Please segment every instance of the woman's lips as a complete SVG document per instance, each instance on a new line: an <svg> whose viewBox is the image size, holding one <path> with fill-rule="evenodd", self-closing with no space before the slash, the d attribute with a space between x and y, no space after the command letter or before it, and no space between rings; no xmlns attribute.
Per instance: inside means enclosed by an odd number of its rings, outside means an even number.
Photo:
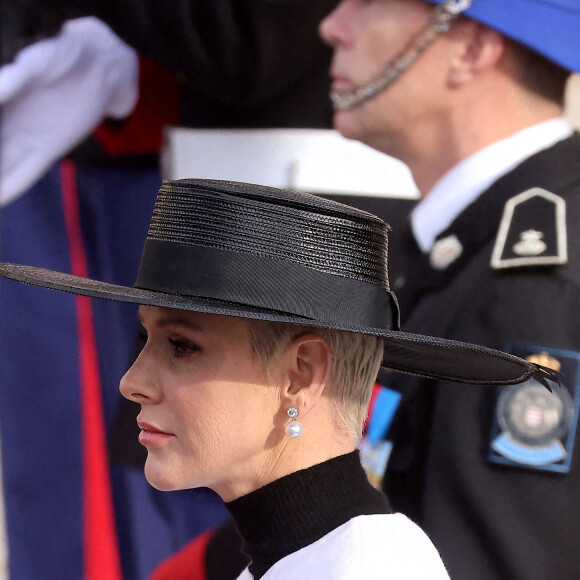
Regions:
<svg viewBox="0 0 580 580"><path fill-rule="evenodd" d="M162 430L152 425L145 422L138 421L138 425L141 429L138 439L141 444L147 447L148 446L159 444L175 436L170 433L162 431Z"/></svg>

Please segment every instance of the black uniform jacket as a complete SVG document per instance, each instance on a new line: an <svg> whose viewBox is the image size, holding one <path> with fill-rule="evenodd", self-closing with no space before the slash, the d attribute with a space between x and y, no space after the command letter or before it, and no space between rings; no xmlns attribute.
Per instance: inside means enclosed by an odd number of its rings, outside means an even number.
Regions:
<svg viewBox="0 0 580 580"><path fill-rule="evenodd" d="M392 372L382 377L382 382L403 392L404 398L391 434L395 443L384 485L394 508L405 511L422 525L440 551L452 578L464 580L571 579L580 577L580 448L572 457L570 473L563 474L511 465L493 464L488 459L498 389L427 380ZM499 180L461 214L438 239L455 235L463 248L461 255L445 269L435 270L417 248L411 236L407 236L404 271L394 285L400 298L404 331L430 334L504 349L515 343L580 352L580 135L576 134L533 156ZM515 195L537 186L562 197L566 207L568 262L562 265L528 265L495 269L489 264L506 202ZM545 240L553 239L554 221L546 214Z"/></svg>

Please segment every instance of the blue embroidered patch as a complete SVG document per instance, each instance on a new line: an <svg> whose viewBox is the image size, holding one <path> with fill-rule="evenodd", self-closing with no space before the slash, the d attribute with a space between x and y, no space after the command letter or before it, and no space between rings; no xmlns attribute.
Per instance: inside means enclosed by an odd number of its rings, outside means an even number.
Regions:
<svg viewBox="0 0 580 580"><path fill-rule="evenodd" d="M491 463L558 473L569 473L580 407L580 353L528 344L517 344L506 348L509 352L560 372L562 384L551 392L533 378L521 384L499 387L497 401L495 408L488 459Z"/></svg>

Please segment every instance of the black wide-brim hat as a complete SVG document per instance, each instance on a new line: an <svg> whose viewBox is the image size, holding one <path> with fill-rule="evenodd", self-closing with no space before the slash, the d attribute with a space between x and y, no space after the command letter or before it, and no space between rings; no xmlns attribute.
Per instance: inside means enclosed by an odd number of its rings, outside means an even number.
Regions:
<svg viewBox="0 0 580 580"><path fill-rule="evenodd" d="M389 288L387 268L388 226L374 215L313 195L243 183L191 179L164 182L158 194L135 286L127 287L34 267L6 263L0 264L0 276L24 283L91 297L207 313L329 328L384 337L384 363L385 367L423 376L476 384L514 384L534 376L543 382L549 371L509 354L461 342L400 332L397 300Z"/></svg>

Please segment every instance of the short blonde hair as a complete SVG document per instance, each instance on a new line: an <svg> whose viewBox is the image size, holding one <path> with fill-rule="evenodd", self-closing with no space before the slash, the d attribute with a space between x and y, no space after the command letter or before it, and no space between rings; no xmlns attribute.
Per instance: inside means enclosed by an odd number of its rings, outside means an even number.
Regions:
<svg viewBox="0 0 580 580"><path fill-rule="evenodd" d="M334 403L338 422L336 427L355 439L361 438L364 422L367 415L373 384L376 379L383 355L383 339L376 336L333 329L251 319L248 324L252 343L252 350L261 366L266 369L272 357L281 352L296 338L304 334L313 333L321 337L329 346L333 356L330 377L332 399Z"/></svg>

